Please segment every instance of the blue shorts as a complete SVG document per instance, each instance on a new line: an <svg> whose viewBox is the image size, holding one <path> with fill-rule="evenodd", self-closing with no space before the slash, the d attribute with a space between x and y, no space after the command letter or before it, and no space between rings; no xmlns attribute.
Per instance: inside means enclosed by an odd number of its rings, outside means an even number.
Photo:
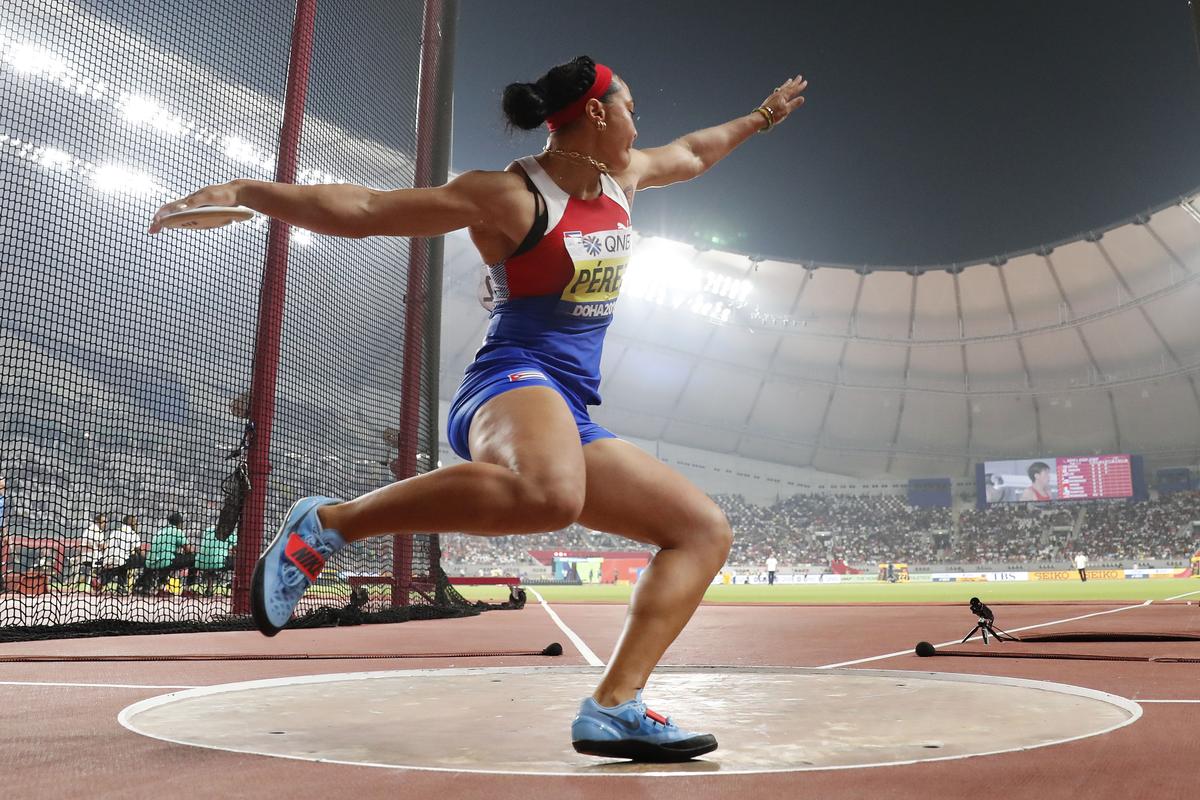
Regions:
<svg viewBox="0 0 1200 800"><path fill-rule="evenodd" d="M586 405L572 392L550 377L543 367L531 361L515 361L506 359L466 375L451 403L448 420L448 439L451 447L462 459L471 460L469 449L469 431L474 415L488 400L507 391L533 386L546 386L556 391L563 398L571 412L578 428L581 444L604 438L617 438L614 434L591 420Z"/></svg>

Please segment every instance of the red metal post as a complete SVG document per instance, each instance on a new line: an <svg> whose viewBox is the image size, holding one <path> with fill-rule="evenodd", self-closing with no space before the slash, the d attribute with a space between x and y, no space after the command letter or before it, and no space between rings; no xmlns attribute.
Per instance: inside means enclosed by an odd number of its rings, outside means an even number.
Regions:
<svg viewBox="0 0 1200 800"><path fill-rule="evenodd" d="M393 475L398 481L415 475L421 428L422 386L422 366L433 368L433 364L425 364L426 354L428 291L441 291L440 285L431 287L428 278L431 266L431 239L414 237L410 243L410 264L405 295L404 355L397 459L393 463ZM425 0L421 43L414 174L414 188L433 186L438 159L436 151L440 139L438 128L439 78L442 74L440 60L445 56L442 25L445 11L442 0ZM399 534L394 539L392 573L392 605L407 605L410 600L413 549L411 536ZM429 412L436 415L436 408Z"/></svg>
<svg viewBox="0 0 1200 800"><path fill-rule="evenodd" d="M247 459L252 489L248 496L239 531L233 589L233 614L249 614L250 578L263 546L265 514L271 467L269 458L286 287L290 226L272 218L269 226L268 243L259 301L257 336L252 379L250 418L254 425L254 435ZM277 182L294 183L302 132L311 57L317 0L297 0L291 47L284 111L275 176Z"/></svg>

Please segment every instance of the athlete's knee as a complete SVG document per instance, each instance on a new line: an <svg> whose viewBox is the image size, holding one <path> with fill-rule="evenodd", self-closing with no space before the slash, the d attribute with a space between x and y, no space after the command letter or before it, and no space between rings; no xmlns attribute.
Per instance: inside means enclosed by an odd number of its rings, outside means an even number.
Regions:
<svg viewBox="0 0 1200 800"><path fill-rule="evenodd" d="M731 526L725 514L719 509L717 509L717 519L714 531L715 547L720 556L721 563L723 564L727 558L731 549L734 534Z"/></svg>
<svg viewBox="0 0 1200 800"><path fill-rule="evenodd" d="M583 482L566 476L545 478L529 478L521 481L521 503L530 511L530 516L536 519L539 528L549 531L564 528L575 522L582 512L585 496Z"/></svg>
<svg viewBox="0 0 1200 800"><path fill-rule="evenodd" d="M717 568L724 564L730 551L733 539L732 529L724 512L713 502L705 505L699 516L698 534L697 539L706 557L712 560Z"/></svg>

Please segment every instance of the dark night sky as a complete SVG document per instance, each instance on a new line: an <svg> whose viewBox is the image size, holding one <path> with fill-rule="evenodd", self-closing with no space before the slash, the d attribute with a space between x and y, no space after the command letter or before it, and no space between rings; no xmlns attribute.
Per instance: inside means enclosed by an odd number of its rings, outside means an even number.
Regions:
<svg viewBox="0 0 1200 800"><path fill-rule="evenodd" d="M630 84L641 115L637 147L650 147L749 111L785 78L801 71L810 81L807 105L773 133L754 137L704 177L690 183L638 194L634 224L641 232L692 241L698 232L734 241L726 248L776 258L851 264L943 264L1023 249L1109 224L1200 186L1200 68L1187 0L738 0L608 0L602 4L556 0L461 0L456 53L453 169L502 168L511 158L541 150L543 134L506 134L499 108L500 90L511 80L533 80L554 64L584 53L612 66Z"/></svg>

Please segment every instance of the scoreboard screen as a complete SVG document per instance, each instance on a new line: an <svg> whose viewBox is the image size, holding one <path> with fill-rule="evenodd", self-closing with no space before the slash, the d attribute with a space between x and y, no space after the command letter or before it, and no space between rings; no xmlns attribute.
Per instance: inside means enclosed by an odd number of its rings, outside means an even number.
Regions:
<svg viewBox="0 0 1200 800"><path fill-rule="evenodd" d="M1049 457L985 462L979 468L980 492L985 503L1020 502L1048 502L1060 500L1129 498L1134 495L1133 469L1130 454L1066 457Z"/></svg>
<svg viewBox="0 0 1200 800"><path fill-rule="evenodd" d="M1100 456L1058 458L1057 465L1059 495L1060 499L1082 499L1127 498L1133 494L1132 475L1129 454Z"/></svg>

